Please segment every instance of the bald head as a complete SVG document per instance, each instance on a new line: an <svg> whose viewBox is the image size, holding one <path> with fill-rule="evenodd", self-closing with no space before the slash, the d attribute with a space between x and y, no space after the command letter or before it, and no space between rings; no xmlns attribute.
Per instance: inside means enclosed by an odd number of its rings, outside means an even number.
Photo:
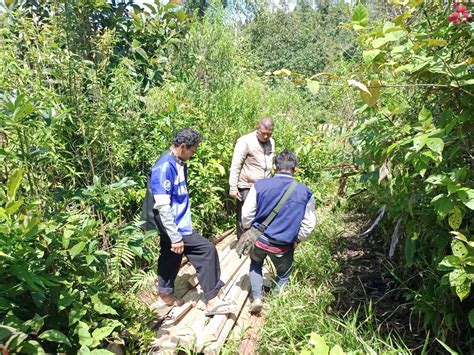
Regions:
<svg viewBox="0 0 474 355"><path fill-rule="evenodd" d="M257 137L259 141L263 143L267 143L270 139L271 138L274 126L273 120L269 117L263 117L259 122L257 126Z"/></svg>

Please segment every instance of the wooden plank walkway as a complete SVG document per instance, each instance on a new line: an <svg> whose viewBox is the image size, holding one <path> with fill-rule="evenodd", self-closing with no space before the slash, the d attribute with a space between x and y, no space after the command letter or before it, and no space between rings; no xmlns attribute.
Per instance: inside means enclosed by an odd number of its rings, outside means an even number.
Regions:
<svg viewBox="0 0 474 355"><path fill-rule="evenodd" d="M195 271L189 262L183 263L175 283L175 294L184 300L185 304L179 307L163 307L157 308L157 302L152 303L157 297L156 293L152 296L148 295L145 301L157 314L157 322L161 322L151 349L152 354L175 354L179 349L206 354L218 354L228 338L237 344L243 340L238 353L251 354L255 353L255 344L258 338L258 331L263 323L263 316L249 315L249 300L250 282L248 274L250 261L248 257L239 258L235 250L236 242L236 237L230 230L215 238L219 241L216 245L219 255L221 270L221 278L225 285L223 289L223 297L234 300L240 308L236 314L220 315L205 317L205 300L201 289L195 276Z"/></svg>

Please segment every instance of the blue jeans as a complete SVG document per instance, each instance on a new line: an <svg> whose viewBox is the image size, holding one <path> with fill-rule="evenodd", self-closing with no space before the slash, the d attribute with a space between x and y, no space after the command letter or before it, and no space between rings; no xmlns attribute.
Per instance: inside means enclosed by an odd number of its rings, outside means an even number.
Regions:
<svg viewBox="0 0 474 355"><path fill-rule="evenodd" d="M250 272L251 292L253 299L262 298L263 290L263 282L262 269L266 256L269 256L276 270L275 287L273 291L274 296L288 283L291 274L294 257L294 249L292 248L284 254L275 254L257 247L256 246L250 255L251 260L250 267Z"/></svg>

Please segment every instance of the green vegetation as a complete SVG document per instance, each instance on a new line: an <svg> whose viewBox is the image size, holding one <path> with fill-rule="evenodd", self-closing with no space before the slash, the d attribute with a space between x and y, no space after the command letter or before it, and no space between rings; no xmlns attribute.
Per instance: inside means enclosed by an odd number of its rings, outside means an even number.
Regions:
<svg viewBox="0 0 474 355"><path fill-rule="evenodd" d="M205 137L196 155L189 163L194 225L208 237L233 225L232 202L227 196L227 175L235 139L253 129L258 119L267 114L275 119L277 151L285 147L297 151L300 161L298 178L314 189L322 220L312 240L298 250L293 283L281 296L271 300L260 346L261 353L366 353L407 353L412 351L398 334L382 334L377 326L372 302L341 315L332 309L337 290L331 281L342 265L333 255L342 248L341 232L352 226L341 216L358 211L373 215L384 205L385 214L374 235L384 254L394 254L388 265L415 314L421 314L425 333L415 346L424 353L430 346L467 352L472 348L473 306L473 158L473 54L472 23L452 15L461 5L450 8L437 1L420 0L392 1L393 5L366 2L368 7L326 3L316 11L301 5L292 13L257 12L256 20L237 33L225 24L223 7L211 4L202 16L188 13L176 4L147 6L143 9L99 0L78 0L63 2L5 1L7 12L0 15L0 299L0 344L10 352L101 353L112 343L124 344L129 352L147 351L154 332L148 326L153 316L134 295L155 280L158 249L155 233L144 233L137 224L147 174L152 163L168 145L173 132L188 125L198 129Z"/></svg>
<svg viewBox="0 0 474 355"><path fill-rule="evenodd" d="M305 74L309 76L325 70L330 70L342 58L352 58L356 53L357 47L355 43L355 37L352 32L338 26L339 22L346 22L350 20L350 8L344 1L332 6L324 6L318 11L314 11L306 4L298 4L294 12L258 13L256 18L247 30L249 35L250 47L256 58L259 67L264 71L274 71L284 68L297 72Z"/></svg>

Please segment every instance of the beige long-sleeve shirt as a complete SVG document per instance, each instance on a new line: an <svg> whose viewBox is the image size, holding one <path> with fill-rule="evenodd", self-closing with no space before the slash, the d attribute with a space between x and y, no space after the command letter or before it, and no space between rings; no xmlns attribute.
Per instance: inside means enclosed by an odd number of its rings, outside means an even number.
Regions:
<svg viewBox="0 0 474 355"><path fill-rule="evenodd" d="M266 143L262 143L258 140L256 130L239 138L235 146L231 167L229 179L230 191L240 188L250 188L254 182L260 179L267 178L271 176L272 169L275 152L275 143L272 138Z"/></svg>

